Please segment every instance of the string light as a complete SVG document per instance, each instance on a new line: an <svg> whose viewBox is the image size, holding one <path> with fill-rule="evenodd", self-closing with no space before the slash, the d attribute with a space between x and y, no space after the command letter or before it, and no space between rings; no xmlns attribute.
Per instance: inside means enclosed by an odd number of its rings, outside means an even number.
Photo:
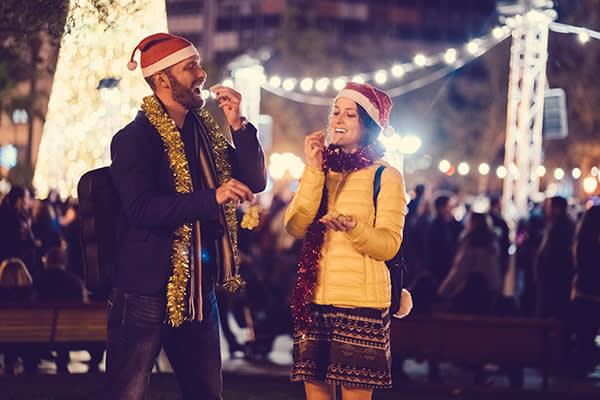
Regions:
<svg viewBox="0 0 600 400"><path fill-rule="evenodd" d="M385 85L395 81L401 81L400 87L384 88L390 96L395 97L420 88L453 72L475 58L480 56L505 39L510 36L511 30L508 26L500 26L495 28L488 34L472 40L468 43L458 48L449 48L438 54L429 55L421 53L415 55L411 62L396 63L387 69L380 69L370 72L362 72L352 75L319 78L309 77L298 79L291 77L282 81L278 76L265 77L263 88L277 95L308 104L326 106L330 105L332 94L328 95L328 89L339 91L348 80L358 83L374 82L378 85ZM412 80L408 79L411 72L426 69L430 72ZM295 91L297 82L300 82L299 91ZM319 84L320 79L328 79L323 81Z"/></svg>

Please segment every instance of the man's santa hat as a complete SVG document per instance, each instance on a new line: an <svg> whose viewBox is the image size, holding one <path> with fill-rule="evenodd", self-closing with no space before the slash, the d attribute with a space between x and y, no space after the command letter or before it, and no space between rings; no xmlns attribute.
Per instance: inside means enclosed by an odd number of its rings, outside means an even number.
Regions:
<svg viewBox="0 0 600 400"><path fill-rule="evenodd" d="M384 136L393 136L394 130L389 124L389 115L392 105L391 98L384 92L368 84L364 84L352 82L348 82L342 90L338 94L336 98L345 97L354 101L364 108L368 114L383 130Z"/></svg>
<svg viewBox="0 0 600 400"><path fill-rule="evenodd" d="M191 56L198 56L198 52L192 43L181 37L167 33L156 33L141 40L139 44L134 49L132 53L131 58L127 65L128 69L132 71L136 69L137 63L134 59L135 51L140 49L140 61L142 72L144 77L148 77L159 71L163 70Z"/></svg>

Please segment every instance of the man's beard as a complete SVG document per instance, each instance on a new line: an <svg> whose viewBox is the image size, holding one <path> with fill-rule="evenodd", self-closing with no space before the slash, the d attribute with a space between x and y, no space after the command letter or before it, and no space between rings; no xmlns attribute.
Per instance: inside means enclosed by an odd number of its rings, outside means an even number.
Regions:
<svg viewBox="0 0 600 400"><path fill-rule="evenodd" d="M205 103L204 99L194 96L191 88L187 88L179 82L175 76L170 71L166 71L167 75L169 78L171 85L173 100L186 108L191 110L198 109L204 107ZM196 80L192 87L195 87L198 82Z"/></svg>

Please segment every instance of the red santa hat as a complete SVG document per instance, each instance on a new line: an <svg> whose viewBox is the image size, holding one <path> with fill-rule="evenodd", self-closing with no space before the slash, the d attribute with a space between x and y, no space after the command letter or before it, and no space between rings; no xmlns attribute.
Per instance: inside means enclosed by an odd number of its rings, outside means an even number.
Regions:
<svg viewBox="0 0 600 400"><path fill-rule="evenodd" d="M132 71L136 69L137 63L134 59L135 51L140 49L140 61L142 72L144 77L148 77L159 71L163 70L191 56L198 56L198 52L192 43L181 37L167 33L156 33L141 40L139 44L134 49L132 53L131 58L127 65L128 69Z"/></svg>
<svg viewBox="0 0 600 400"><path fill-rule="evenodd" d="M389 124L389 115L392 104L391 98L384 92L368 84L364 84L352 82L348 82L342 90L338 94L335 98L345 97L354 101L364 108L368 114L383 130L384 136L392 136L395 130Z"/></svg>

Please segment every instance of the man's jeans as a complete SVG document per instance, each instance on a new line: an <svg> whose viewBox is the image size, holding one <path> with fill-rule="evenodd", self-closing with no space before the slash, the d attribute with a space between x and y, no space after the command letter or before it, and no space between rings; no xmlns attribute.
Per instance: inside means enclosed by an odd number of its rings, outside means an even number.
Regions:
<svg viewBox="0 0 600 400"><path fill-rule="evenodd" d="M108 334L106 367L108 380L105 395L105 400L140 400L144 398L154 363L163 346L177 377L184 399L201 399L212 400L221 399L222 384L218 310L214 290L204 292L203 305L204 320L200 322L187 322L176 328L165 325L165 299L131 294L113 290L109 299Z"/></svg>

